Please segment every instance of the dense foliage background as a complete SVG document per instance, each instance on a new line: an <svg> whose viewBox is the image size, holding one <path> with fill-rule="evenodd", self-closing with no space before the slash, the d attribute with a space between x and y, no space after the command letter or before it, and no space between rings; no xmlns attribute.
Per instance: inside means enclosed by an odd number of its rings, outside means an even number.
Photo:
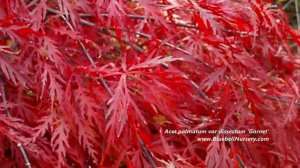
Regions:
<svg viewBox="0 0 300 168"><path fill-rule="evenodd" d="M0 0L0 83L2 100L0 106L0 165L5 168L18 167L100 167L129 167L136 168L159 167L175 168L255 167L290 168L300 166L300 148L299 87L300 81L299 74L300 62L297 45L300 46L300 32L290 26L287 16L276 3L287 3L253 0L61 0ZM164 130L208 130L235 129L240 130L249 129L268 130L269 142L201 142L196 139L200 137L222 137L226 136L261 137L261 134L226 135L222 134L166 134Z"/></svg>

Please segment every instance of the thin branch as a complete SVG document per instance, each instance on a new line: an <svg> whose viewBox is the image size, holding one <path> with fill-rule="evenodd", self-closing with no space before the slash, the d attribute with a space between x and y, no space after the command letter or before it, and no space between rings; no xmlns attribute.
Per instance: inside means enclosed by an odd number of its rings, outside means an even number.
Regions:
<svg viewBox="0 0 300 168"><path fill-rule="evenodd" d="M157 167L154 161L152 156L146 147L143 141L140 137L139 134L137 137L140 144L146 156L146 157L150 163L153 168L157 168Z"/></svg>
<svg viewBox="0 0 300 168"><path fill-rule="evenodd" d="M192 85L197 91L200 96L210 104L212 103L211 99L205 94L193 80L189 79L187 75L183 73L182 76L187 79L189 80L189 81Z"/></svg>
<svg viewBox="0 0 300 168"><path fill-rule="evenodd" d="M31 168L31 165L25 150L22 145L23 144L19 143L17 145L20 151L25 162L25 166L28 168Z"/></svg>
<svg viewBox="0 0 300 168"><path fill-rule="evenodd" d="M21 143L18 143L17 145L20 151L25 162L25 166L28 168L31 168L31 165L25 150ZM0 74L0 82L2 93L2 97L3 103L7 103L7 101L5 89L5 85L3 77ZM7 107L6 112L7 116L10 117L11 115L10 111Z"/></svg>
<svg viewBox="0 0 300 168"><path fill-rule="evenodd" d="M290 0L286 3L285 4L282 8L285 9L295 0Z"/></svg>

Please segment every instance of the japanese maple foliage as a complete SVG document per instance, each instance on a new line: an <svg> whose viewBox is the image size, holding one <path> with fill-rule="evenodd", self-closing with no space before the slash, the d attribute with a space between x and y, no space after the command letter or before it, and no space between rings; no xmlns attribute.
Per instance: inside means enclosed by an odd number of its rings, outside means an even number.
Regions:
<svg viewBox="0 0 300 168"><path fill-rule="evenodd" d="M266 1L243 0L60 0L0 0L0 82L1 86L0 121L0 167L35 167L39 168L66 167L118 167L138 168L149 167L187 168L266 167L297 167L300 163L300 142L299 93L300 80L299 76L300 60L297 56L297 49L290 47L292 43L300 45L300 32L291 28L283 11L278 7ZM166 134L164 130L210 130L231 129L242 130L250 128L268 130L269 142L207 142L197 141L198 137L224 137L224 134ZM241 137L250 137L244 133ZM251 137L262 137L258 134Z"/></svg>

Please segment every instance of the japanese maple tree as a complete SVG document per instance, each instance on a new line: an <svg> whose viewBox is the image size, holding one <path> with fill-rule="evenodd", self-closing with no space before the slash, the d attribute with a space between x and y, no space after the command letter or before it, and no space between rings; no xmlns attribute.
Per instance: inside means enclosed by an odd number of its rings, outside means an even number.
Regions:
<svg viewBox="0 0 300 168"><path fill-rule="evenodd" d="M0 116L0 165L5 168L20 167L35 167L39 168L68 167L108 167L149 168L164 167L172 168L281 167L296 167L300 165L300 123L299 112L300 60L297 47L290 47L296 44L300 45L300 32L290 26L286 15L280 8L268 1L252 0L0 0L0 86L1 91ZM247 129L268 130L268 142L240 142L198 141L199 137L224 137L230 135L218 134L166 134L164 130L243 130ZM244 134L236 136L249 137L263 137L259 134L252 135Z"/></svg>

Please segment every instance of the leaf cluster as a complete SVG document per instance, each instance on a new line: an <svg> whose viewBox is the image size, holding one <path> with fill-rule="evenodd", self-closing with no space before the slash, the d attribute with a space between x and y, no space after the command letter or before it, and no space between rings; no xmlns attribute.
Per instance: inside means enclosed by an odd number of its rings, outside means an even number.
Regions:
<svg viewBox="0 0 300 168"><path fill-rule="evenodd" d="M300 164L299 103L299 92L300 80L299 76L300 60L296 49L289 47L293 44L300 44L300 32L289 25L286 14L278 7L267 2L256 0L229 0L223 1L205 0L33 0L1 0L0 5L0 78L2 100L0 104L0 165L7 167L24 167L28 166L48 168L57 167L171 167L185 168L198 167L292 167ZM269 142L201 142L196 139L200 137L225 137L220 134L187 134L177 135L165 134L164 130L192 130L249 129L268 129ZM239 135L245 137L263 137L259 134L254 135Z"/></svg>

